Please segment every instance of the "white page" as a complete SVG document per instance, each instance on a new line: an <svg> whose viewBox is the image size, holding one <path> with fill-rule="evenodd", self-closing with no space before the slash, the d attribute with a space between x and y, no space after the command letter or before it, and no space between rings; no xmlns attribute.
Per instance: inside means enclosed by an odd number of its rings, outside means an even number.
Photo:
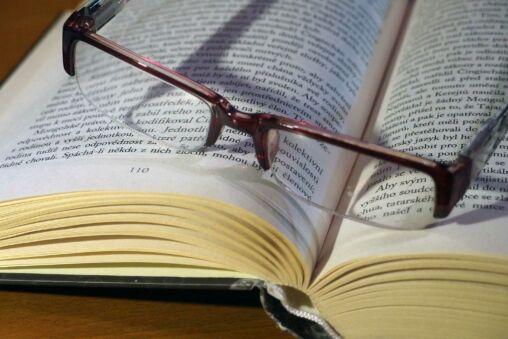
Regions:
<svg viewBox="0 0 508 339"><path fill-rule="evenodd" d="M55 30L19 71L1 92L1 116L3 157L0 172L1 199L10 199L32 195L71 191L105 189L168 192L199 195L235 204L256 213L278 228L299 250L312 266L329 225L329 216L301 206L261 177L252 154L239 157L224 150L191 156L151 144L130 132L110 123L83 99L73 79L68 79L61 67L59 39L60 32ZM149 48L147 55L167 60L159 60L219 90L245 111L269 109L295 118L306 118L311 106L303 101L297 106L282 92L274 93L273 88L292 82L285 92L306 95L310 89L332 86L319 95L329 94L337 102L320 108L330 117L340 118L334 124L310 115L314 122L337 130L346 129L349 120L347 107L354 105L356 89L361 83L387 4L383 1L369 7L365 4L335 3L284 2L273 4L230 1L208 6L184 1L178 7L168 10L173 35L171 41L181 41L182 46L176 46L173 55L157 55L157 48ZM216 42L218 31L230 36L218 40L229 54L215 66L221 75L234 80L221 81L219 75L206 75L199 64L188 61L204 52L203 43ZM331 48L326 40L315 41L320 34L332 40L333 34L339 40L332 48L343 53L337 66L325 66L315 50ZM250 55L263 55L278 52L265 63L272 71L259 70L259 66L239 65L253 59ZM279 37L248 55L244 52L249 44L263 44L266 27L271 27L269 34ZM125 43L129 46L143 43L156 32L148 30L147 37L127 36ZM255 91L246 90L252 85L241 85L246 76L253 82L271 84ZM214 161L214 167L210 168L208 161L215 154L221 154L236 161ZM288 27L299 27L304 17L306 32L288 33ZM325 17L335 22L334 32L320 21ZM194 36L180 26L190 22L186 29L202 25ZM313 81L297 78L301 73L318 75ZM223 140L241 140L242 136L229 132ZM298 65L304 65L290 77L280 78ZM356 30L356 50L351 49L351 40ZM289 46L296 46L297 54L291 54ZM343 20L344 13L356 20ZM236 68L227 68L230 62L238 64ZM244 150L253 147L242 141ZM210 20L200 21L205 13ZM49 104L44 103L48 97L53 97ZM315 16L309 15L308 11L315 11ZM210 15L210 11L221 15Z"/></svg>
<svg viewBox="0 0 508 339"><path fill-rule="evenodd" d="M498 111L506 100L508 85L506 56L508 51L506 41L506 14L508 10L508 3L479 4L475 1L452 2L423 1L416 4L408 32L387 93L374 129L374 136L380 138L382 143L408 152L443 161L451 161L485 119ZM508 144L505 139L493 154L484 170L452 212L451 217L432 228L420 231L407 231L385 230L348 220L338 221L335 226L337 237L325 268L320 272L325 272L346 261L372 255L423 253L463 253L499 255L507 255L508 233L506 229L508 215L506 165ZM390 207L385 205L406 197L397 193L396 198L375 200L381 206L380 213L390 213Z"/></svg>

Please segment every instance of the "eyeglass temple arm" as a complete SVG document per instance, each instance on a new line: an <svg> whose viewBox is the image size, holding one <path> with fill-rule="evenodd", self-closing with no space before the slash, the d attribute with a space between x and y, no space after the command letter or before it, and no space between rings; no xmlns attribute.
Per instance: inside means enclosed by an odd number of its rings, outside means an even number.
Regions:
<svg viewBox="0 0 508 339"><path fill-rule="evenodd" d="M480 129L476 136L471 141L461 152L460 155L468 158L473 161L471 177L471 182L476 179L476 178L487 162L491 155L502 140L508 130L508 104L503 109L488 119L484 125Z"/></svg>

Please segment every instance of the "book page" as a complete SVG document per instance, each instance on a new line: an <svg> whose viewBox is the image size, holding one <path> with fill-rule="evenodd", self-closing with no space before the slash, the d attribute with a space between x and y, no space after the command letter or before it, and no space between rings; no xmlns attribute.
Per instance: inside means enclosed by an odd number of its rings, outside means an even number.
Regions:
<svg viewBox="0 0 508 339"><path fill-rule="evenodd" d="M265 111L311 122L330 130L345 131L353 124L359 136L365 115L351 115L352 107L356 105L358 91L363 81L389 2L310 1L228 1L204 3L200 1L183 1L161 8L153 1L135 1L131 9L122 12L99 32L112 39L200 82L221 93L239 108L247 112ZM7 84L2 91L0 124L2 139L2 153L0 161L1 200L40 194L85 190L125 190L182 193L209 197L237 205L255 213L274 225L293 242L312 267L329 226L330 216L297 201L278 188L270 178L264 178L254 157L252 141L238 131L226 130L216 146L208 150L189 153L162 146L109 119L83 97L74 79L64 73L61 65L59 40L49 40L28 62L33 64L25 72L26 79L13 79L14 85ZM121 93L127 102L138 95L136 86L127 75L119 73L109 77L117 89L101 93L113 100ZM325 170L320 179L333 194L330 199L338 199L340 191L331 179L338 170L336 158L326 159L314 155L308 161L319 162ZM195 121L186 121L186 102L168 101L182 112L173 120L182 123L179 138L195 138ZM143 132L158 124L157 115L167 103L149 102L145 106L145 115L155 118L149 121L143 119ZM151 25L143 25L132 18L156 15L160 18ZM308 179L304 171L296 167L297 177ZM111 72L104 64L90 64Z"/></svg>
<svg viewBox="0 0 508 339"><path fill-rule="evenodd" d="M453 161L486 119L500 110L507 101L508 87L508 53L507 26L508 2L454 1L421 1L416 4L395 70L373 131L373 140L386 146L446 163ZM508 205L508 187L506 165L508 144L505 138L500 144L479 176L456 206L449 218L429 229L418 231L385 230L346 220L335 228L336 239L331 256L322 272L349 260L372 255L430 252L461 252L506 255L508 236L506 229ZM383 195L387 190L379 190L371 195L364 206L376 213L400 213L402 201L407 198L403 187L394 185L389 197ZM363 170L358 167L357 174Z"/></svg>

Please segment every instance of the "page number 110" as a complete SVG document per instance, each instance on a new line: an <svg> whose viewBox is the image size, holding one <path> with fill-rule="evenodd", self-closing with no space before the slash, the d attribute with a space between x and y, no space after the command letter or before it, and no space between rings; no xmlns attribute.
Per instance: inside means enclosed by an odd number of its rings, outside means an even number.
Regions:
<svg viewBox="0 0 508 339"><path fill-rule="evenodd" d="M145 174L149 172L150 170L150 168L146 167L131 167L130 172L132 174Z"/></svg>

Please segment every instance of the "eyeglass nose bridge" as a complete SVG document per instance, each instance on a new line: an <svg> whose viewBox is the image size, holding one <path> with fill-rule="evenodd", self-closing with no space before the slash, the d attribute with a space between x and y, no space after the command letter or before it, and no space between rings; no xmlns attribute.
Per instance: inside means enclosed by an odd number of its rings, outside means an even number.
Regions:
<svg viewBox="0 0 508 339"><path fill-rule="evenodd" d="M215 144L220 136L225 126L241 131L251 136L254 146L257 160L260 166L265 170L270 169L275 156L278 150L278 139L279 134L277 130L269 128L271 119L273 121L273 116L263 113L257 113L253 114L240 111L230 104L227 100L223 99L211 105L211 116L208 135L205 146L211 146Z"/></svg>

